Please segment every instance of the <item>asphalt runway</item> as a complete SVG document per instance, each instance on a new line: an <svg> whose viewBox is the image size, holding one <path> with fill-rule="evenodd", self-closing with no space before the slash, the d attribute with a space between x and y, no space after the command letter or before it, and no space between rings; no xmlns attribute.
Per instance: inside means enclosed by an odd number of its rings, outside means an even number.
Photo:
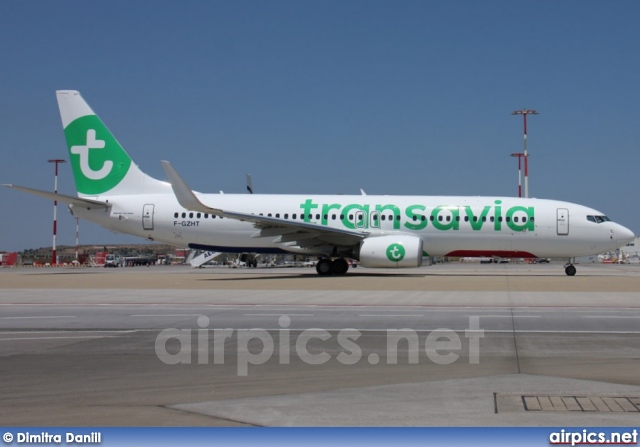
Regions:
<svg viewBox="0 0 640 447"><path fill-rule="evenodd" d="M640 414L640 265L579 265L576 277L566 277L561 265L505 265L451 264L397 271L356 268L341 278L318 277L312 269L195 269L166 266L113 269L30 268L0 269L0 416L6 425L190 426L389 425L638 425Z"/></svg>

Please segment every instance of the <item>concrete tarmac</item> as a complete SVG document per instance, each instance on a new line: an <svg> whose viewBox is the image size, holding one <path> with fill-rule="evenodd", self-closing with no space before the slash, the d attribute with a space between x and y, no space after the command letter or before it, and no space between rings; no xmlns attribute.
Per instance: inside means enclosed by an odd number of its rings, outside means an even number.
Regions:
<svg viewBox="0 0 640 447"><path fill-rule="evenodd" d="M117 269L0 269L0 416L6 425L192 426L201 425L480 425L639 425L640 411L640 267L631 265L578 265L578 276L566 277L561 265L500 265L456 264L397 271L358 268L343 277L318 277L312 269L196 269L164 266Z"/></svg>

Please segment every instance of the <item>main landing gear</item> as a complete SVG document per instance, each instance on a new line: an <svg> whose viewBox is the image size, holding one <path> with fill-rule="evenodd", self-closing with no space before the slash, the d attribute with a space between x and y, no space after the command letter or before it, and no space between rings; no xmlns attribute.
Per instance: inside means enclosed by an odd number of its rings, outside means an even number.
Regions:
<svg viewBox="0 0 640 447"><path fill-rule="evenodd" d="M316 265L316 269L318 274L322 276L337 275L341 275L345 274L348 270L349 266L348 262L344 258L339 258L334 260L326 259L320 259Z"/></svg>
<svg viewBox="0 0 640 447"><path fill-rule="evenodd" d="M570 258L567 264L565 264L565 271L566 275L570 276L574 276L576 273L576 269L574 265L573 264L573 258Z"/></svg>

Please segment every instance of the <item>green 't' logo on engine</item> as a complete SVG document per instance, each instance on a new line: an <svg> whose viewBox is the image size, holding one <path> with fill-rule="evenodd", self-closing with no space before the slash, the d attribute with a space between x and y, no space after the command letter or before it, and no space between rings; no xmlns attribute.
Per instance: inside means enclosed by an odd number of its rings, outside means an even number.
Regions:
<svg viewBox="0 0 640 447"><path fill-rule="evenodd" d="M88 115L75 120L64 129L77 189L81 194L96 195L109 191L122 181L128 171L132 160L97 116L93 115Z"/></svg>
<svg viewBox="0 0 640 447"><path fill-rule="evenodd" d="M404 258L406 253L404 248L401 244L394 243L389 246L386 251L386 255L389 260L393 262L400 262Z"/></svg>

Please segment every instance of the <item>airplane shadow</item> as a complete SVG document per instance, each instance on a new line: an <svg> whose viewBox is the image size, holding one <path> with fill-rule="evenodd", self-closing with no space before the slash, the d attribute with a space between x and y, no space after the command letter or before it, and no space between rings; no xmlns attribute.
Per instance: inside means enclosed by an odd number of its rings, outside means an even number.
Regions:
<svg viewBox="0 0 640 447"><path fill-rule="evenodd" d="M352 278L421 278L429 277L434 278L440 277L444 278L449 277L499 277L522 278L529 278L533 277L542 278L550 278L555 277L562 278L567 276L561 273L556 274L540 273L507 274L501 273L448 273L446 274L432 273L409 274L405 273L371 273L352 272L339 276L321 276L315 273L310 273L256 276L242 275L231 277L221 277L200 278L196 281L219 281L224 282L247 281L273 280L292 279L319 279L323 278L329 280L333 279ZM594 275L592 274L587 277L606 277L611 275Z"/></svg>
<svg viewBox="0 0 640 447"><path fill-rule="evenodd" d="M327 279L331 279L355 277L388 277L392 278L397 277L405 277L409 278L413 277L418 278L426 276L422 274L400 274L378 273L348 273L344 275L336 276L321 276L315 273L293 274L279 275L251 276L247 275L238 275L237 277L215 278L216 277L198 279L198 281L236 281L259 280L290 279L316 279L320 278Z"/></svg>

